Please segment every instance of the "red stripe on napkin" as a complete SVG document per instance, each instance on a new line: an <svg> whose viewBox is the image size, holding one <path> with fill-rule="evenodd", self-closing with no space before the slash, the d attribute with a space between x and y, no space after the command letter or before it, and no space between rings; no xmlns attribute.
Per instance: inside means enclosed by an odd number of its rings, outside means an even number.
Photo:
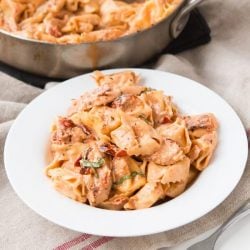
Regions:
<svg viewBox="0 0 250 250"><path fill-rule="evenodd" d="M97 248L102 245L113 239L113 237L102 237L97 240L82 248L81 250L91 250Z"/></svg>
<svg viewBox="0 0 250 250"><path fill-rule="evenodd" d="M78 244L86 240L91 237L93 236L91 235L87 234L83 234L79 236L67 242L66 242L59 246L53 249L56 250L66 250L73 246Z"/></svg>

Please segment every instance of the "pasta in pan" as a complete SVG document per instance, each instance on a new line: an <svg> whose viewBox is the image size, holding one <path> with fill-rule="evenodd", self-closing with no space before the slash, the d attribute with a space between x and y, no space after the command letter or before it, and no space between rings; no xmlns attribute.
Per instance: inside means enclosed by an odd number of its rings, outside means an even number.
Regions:
<svg viewBox="0 0 250 250"><path fill-rule="evenodd" d="M181 194L209 164L217 144L217 132L218 124L214 115L209 113L191 116L182 115L170 96L167 96L161 91L138 85L139 78L133 71L128 71L105 75L98 71L93 74L98 87L74 100L66 115L58 117L52 128L50 141L51 161L46 168L46 174L52 181L57 190L71 199L97 207L116 210L130 210L150 207L157 203L169 200Z"/></svg>
<svg viewBox="0 0 250 250"><path fill-rule="evenodd" d="M0 0L0 28L12 33L29 38L55 43L65 44L70 43L76 43L91 42L107 40L111 40L146 29L157 23L164 18L171 14L181 2L181 0L138 0L128 4L124 1L112 0Z"/></svg>

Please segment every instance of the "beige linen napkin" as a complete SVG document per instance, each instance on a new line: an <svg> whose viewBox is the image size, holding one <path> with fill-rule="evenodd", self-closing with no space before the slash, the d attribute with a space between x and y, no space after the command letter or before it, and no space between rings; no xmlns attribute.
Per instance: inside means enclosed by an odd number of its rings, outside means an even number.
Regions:
<svg viewBox="0 0 250 250"><path fill-rule="evenodd" d="M155 249L176 244L202 233L215 226L220 224L250 196L250 164L249 160L243 177L235 190L222 204L205 216L194 222L174 230L150 236L131 238L119 238L99 237L75 232L56 225L37 215L24 204L16 195L8 182L5 172L2 158L4 143L8 130L16 116L34 97L40 94L41 90L27 85L8 76L0 73L0 202L0 249L8 250L21 249L62 249L103 249L126 250ZM175 56L171 55L163 55L154 67L158 69L172 72L189 77L202 83L212 89L226 99L238 113L246 128L250 128L250 71L249 67L250 57L250 2L246 0L237 1L231 0L210 0L203 3L201 11L207 20L212 30L212 43Z"/></svg>

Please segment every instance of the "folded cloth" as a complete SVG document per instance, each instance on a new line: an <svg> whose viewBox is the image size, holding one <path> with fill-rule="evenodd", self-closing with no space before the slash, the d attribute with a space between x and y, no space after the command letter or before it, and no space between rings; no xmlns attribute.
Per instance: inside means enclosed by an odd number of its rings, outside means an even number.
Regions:
<svg viewBox="0 0 250 250"><path fill-rule="evenodd" d="M174 245L198 235L220 224L246 200L250 197L250 158L240 183L228 198L219 206L203 217L185 226L169 231L149 236L130 238L99 237L72 231L56 225L39 216L31 210L16 196L7 179L4 169L2 156L5 138L12 121L25 105L42 92L42 90L25 84L0 72L0 202L0 248L6 250L20 249L33 250L56 249L60 250L71 249L98 249L131 250L152 250L161 247ZM217 92L230 103L240 116L246 128L250 129L250 74L249 67L250 33L249 29L250 17L250 4L248 0L237 1L231 0L210 0L203 3L200 9L212 30L212 41L207 45L175 55L166 54L161 57L154 66L158 69L175 73L191 78L200 82Z"/></svg>

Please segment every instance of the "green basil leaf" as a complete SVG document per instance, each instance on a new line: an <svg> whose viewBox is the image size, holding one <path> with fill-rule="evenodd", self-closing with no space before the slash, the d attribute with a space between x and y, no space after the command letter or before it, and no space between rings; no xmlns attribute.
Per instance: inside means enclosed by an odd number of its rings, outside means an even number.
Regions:
<svg viewBox="0 0 250 250"><path fill-rule="evenodd" d="M82 159L81 161L80 159L80 163L81 167L85 167L96 168L100 168L105 162L103 158L99 158L101 159L98 159L98 161L94 162Z"/></svg>
<svg viewBox="0 0 250 250"><path fill-rule="evenodd" d="M131 179L138 175L143 176L144 176L144 174L140 172L133 171L130 175L126 175L122 177L116 182L115 181L114 185L120 185L126 180Z"/></svg>

